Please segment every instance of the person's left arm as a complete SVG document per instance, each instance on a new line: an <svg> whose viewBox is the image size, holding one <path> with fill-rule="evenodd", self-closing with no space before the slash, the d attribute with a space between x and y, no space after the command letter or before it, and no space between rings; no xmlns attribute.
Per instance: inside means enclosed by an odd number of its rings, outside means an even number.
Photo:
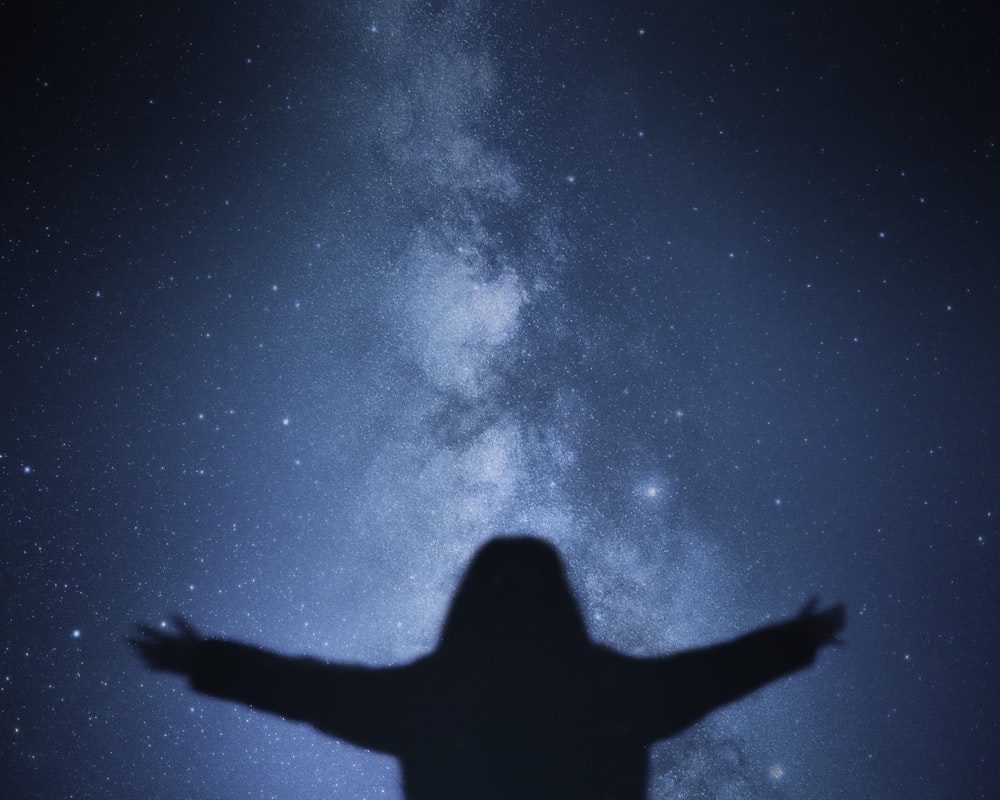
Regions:
<svg viewBox="0 0 1000 800"><path fill-rule="evenodd" d="M367 748L388 751L396 749L406 718L406 667L373 668L357 665L333 664L306 657L288 657L246 644L200 636L186 620L178 618L173 621L177 631L141 626L136 637L130 640L149 668L187 676L193 689L205 694L235 701L294 720L305 721L325 732Z"/></svg>

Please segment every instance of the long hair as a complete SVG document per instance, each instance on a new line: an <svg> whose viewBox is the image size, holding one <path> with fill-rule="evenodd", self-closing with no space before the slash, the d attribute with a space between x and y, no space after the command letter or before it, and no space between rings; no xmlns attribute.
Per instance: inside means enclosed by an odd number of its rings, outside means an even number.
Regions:
<svg viewBox="0 0 1000 800"><path fill-rule="evenodd" d="M559 554L551 544L531 536L505 536L489 540L474 556L455 595L444 624L440 641L441 647L472 643L499 642L566 643L587 641L586 627L567 581Z"/></svg>

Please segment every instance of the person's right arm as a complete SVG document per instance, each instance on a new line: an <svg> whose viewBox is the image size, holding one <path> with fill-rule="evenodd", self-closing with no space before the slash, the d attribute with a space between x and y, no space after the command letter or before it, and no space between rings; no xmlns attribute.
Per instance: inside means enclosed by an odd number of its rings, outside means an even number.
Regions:
<svg viewBox="0 0 1000 800"><path fill-rule="evenodd" d="M841 604L822 612L815 611L815 601L811 601L796 617L780 623L763 627L730 641L658 658L635 660L632 675L641 705L640 716L647 740L651 741L673 735L693 724L714 710L740 699L771 682L812 664L819 649L838 642L837 635L845 625L845 609Z"/></svg>

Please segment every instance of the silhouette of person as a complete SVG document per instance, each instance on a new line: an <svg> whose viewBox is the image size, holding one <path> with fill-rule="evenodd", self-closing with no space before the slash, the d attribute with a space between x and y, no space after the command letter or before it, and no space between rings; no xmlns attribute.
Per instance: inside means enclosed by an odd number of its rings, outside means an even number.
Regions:
<svg viewBox="0 0 1000 800"><path fill-rule="evenodd" d="M311 658L290 658L240 643L202 637L185 619L175 618L176 632L141 626L131 643L150 668L187 675L194 690L309 723L324 732L366 748L398 756L408 800L642 800L646 791L649 745L684 730L712 711L812 663L818 650L835 642L846 621L843 605L817 612L815 598L793 618L721 644L654 658L629 657L590 641L555 548L532 537L500 537L487 542L474 557L452 601L437 649L409 664L382 668L324 663Z"/></svg>

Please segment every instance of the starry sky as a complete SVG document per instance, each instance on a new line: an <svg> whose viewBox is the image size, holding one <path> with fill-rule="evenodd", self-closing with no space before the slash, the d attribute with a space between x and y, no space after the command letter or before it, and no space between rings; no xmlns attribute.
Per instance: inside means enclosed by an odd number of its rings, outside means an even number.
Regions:
<svg viewBox="0 0 1000 800"><path fill-rule="evenodd" d="M451 593L476 546L501 531L534 532L559 546L593 637L628 653L652 654L716 641L795 613L812 593L849 606L845 646L822 653L816 666L719 713L655 751L650 798L987 798L998 792L998 480L1000 301L1000 18L984 4L647 2L187 2L45 3L3 9L0 348L0 583L3 587L0 760L11 798L402 798L395 762L282 720L195 695L178 679L146 672L124 642L134 624L182 613L207 632L338 661L398 664L432 649Z"/></svg>

